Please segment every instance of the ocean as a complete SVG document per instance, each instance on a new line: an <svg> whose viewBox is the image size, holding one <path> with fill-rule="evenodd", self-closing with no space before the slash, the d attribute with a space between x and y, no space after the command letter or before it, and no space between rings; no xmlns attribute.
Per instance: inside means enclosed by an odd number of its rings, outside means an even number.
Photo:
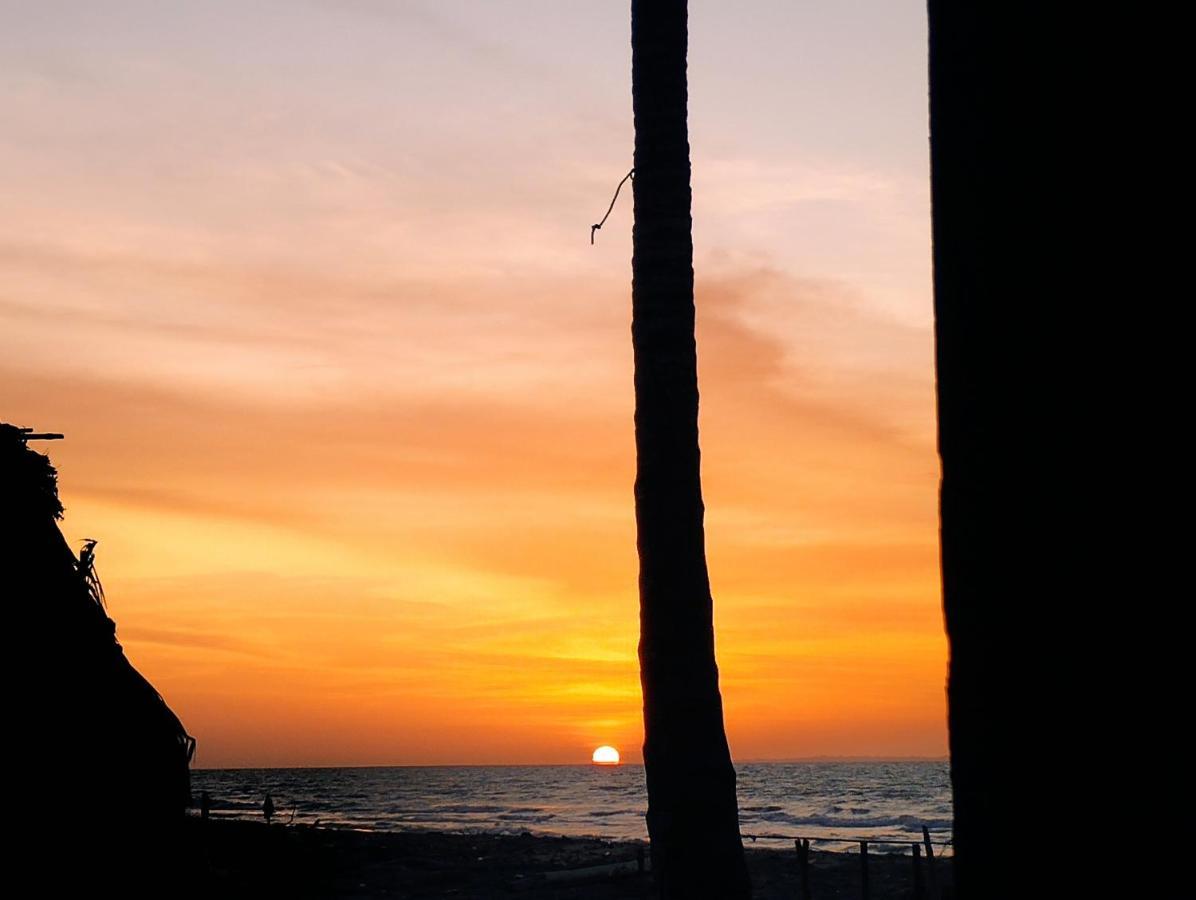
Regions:
<svg viewBox="0 0 1196 900"><path fill-rule="evenodd" d="M243 769L196 769L192 776L193 795L208 791L213 817L261 819L264 794L270 792L280 821L373 830L424 829L602 837L609 839L645 839L646 797L642 765L627 764L610 768L589 765ZM947 761L854 762L743 763L737 765L741 829L747 842L767 846L792 845L793 838L900 841L904 851L928 827L935 842L951 840L951 803ZM846 849L839 844L815 843L827 849Z"/></svg>

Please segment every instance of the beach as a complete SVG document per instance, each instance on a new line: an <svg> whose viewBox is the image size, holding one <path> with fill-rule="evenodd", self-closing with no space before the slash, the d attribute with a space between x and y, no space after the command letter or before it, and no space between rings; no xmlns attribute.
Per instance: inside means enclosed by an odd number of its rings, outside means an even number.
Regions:
<svg viewBox="0 0 1196 900"><path fill-rule="evenodd" d="M523 897L532 900L606 900L655 897L650 872L638 873L637 858L645 842L524 834L455 833L425 830L378 832L342 828L189 817L184 830L185 857L179 885L188 894L213 897L370 898L459 898ZM791 849L749 847L746 854L757 900L790 899L800 896L797 854ZM813 850L808 874L811 898L857 898L861 896L860 855ZM914 898L913 866L908 848L901 856L871 852L869 860L870 898ZM949 860L935 861L940 883L950 883Z"/></svg>

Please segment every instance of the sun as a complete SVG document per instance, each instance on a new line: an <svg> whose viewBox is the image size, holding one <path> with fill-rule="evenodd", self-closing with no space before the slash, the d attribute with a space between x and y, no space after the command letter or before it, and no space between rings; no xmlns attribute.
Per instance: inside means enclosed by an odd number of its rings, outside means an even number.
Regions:
<svg viewBox="0 0 1196 900"><path fill-rule="evenodd" d="M619 765L620 761L620 755L617 749L611 746L605 745L594 750L592 757L592 762L597 765Z"/></svg>

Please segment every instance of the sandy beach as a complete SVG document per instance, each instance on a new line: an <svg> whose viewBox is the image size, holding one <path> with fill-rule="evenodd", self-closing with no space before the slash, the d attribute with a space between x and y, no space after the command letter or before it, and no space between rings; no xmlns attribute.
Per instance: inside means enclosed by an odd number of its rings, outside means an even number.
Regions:
<svg viewBox="0 0 1196 900"><path fill-rule="evenodd" d="M379 832L213 819L206 822L192 817L186 824L186 889L195 896L337 898L467 898L522 897L531 900L605 900L654 897L650 873L638 874L636 863L640 843L532 835L457 834L428 831ZM794 850L756 848L748 845L748 861L757 900L792 900L799 895L797 858ZM861 897L860 861L858 854L813 851L809 892L814 899ZM908 850L903 856L874 853L869 860L870 898L914 898L912 863ZM940 882L949 882L949 860L936 861ZM619 872L577 873L593 867L608 867L614 863L624 863Z"/></svg>

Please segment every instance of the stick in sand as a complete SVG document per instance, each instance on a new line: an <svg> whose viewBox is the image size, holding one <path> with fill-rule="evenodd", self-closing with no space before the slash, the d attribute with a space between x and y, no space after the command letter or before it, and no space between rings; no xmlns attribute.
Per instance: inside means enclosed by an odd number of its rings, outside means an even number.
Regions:
<svg viewBox="0 0 1196 900"><path fill-rule="evenodd" d="M928 828L926 825L922 827L923 838L926 854L927 883L930 900L940 900L940 896L935 865L933 850Z"/></svg>

